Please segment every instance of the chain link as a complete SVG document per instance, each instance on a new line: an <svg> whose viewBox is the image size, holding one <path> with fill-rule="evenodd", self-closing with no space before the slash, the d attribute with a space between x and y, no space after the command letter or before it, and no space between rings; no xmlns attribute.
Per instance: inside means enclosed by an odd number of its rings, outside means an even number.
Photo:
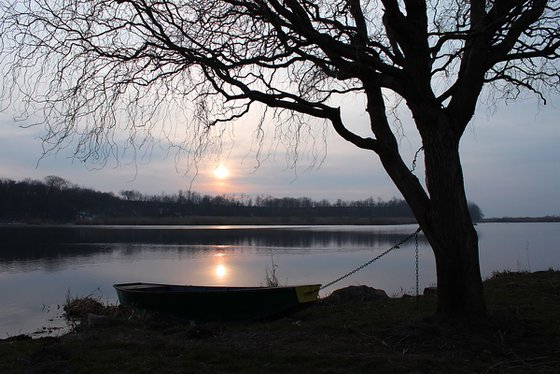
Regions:
<svg viewBox="0 0 560 374"><path fill-rule="evenodd" d="M401 241L374 258L352 270L344 275L325 285L320 287L320 291L335 284L359 271L373 263L390 252L399 248L403 244L415 236L417 239L417 235L421 230L420 226L416 231Z"/></svg>
<svg viewBox="0 0 560 374"><path fill-rule="evenodd" d="M419 303L419 253L418 232L420 231L416 231L415 236L415 265L416 285L416 305L417 311L418 313L420 308Z"/></svg>

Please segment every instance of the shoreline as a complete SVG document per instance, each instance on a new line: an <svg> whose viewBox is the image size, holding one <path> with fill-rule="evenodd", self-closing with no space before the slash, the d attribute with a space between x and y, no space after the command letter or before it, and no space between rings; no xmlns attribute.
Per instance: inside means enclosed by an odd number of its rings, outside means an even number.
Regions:
<svg viewBox="0 0 560 374"><path fill-rule="evenodd" d="M50 226L158 226L261 226L302 226L306 225L319 226L354 225L358 226L379 225L408 225L417 223L415 219L408 217L266 217L193 216L176 218L170 217L155 218L149 217L125 217L82 220L70 222L51 222L41 221L15 222L0 222L0 227ZM473 224L480 223L555 223L560 222L560 216L546 216L544 217L505 217L485 218Z"/></svg>
<svg viewBox="0 0 560 374"><path fill-rule="evenodd" d="M321 373L344 373L377 372L381 373L428 372L557 373L560 369L559 348L560 328L556 320L560 312L560 272L551 270L531 273L500 272L484 282L485 294L491 318L488 326L471 328L445 322L433 317L437 294L430 292L417 298L410 296L373 300L322 301L299 312L274 320L252 322L195 324L160 318L145 318L113 317L83 326L63 336L33 339L23 336L0 340L0 372L69 372L76 373L107 372L131 373L142 372L202 372L283 373L298 372Z"/></svg>

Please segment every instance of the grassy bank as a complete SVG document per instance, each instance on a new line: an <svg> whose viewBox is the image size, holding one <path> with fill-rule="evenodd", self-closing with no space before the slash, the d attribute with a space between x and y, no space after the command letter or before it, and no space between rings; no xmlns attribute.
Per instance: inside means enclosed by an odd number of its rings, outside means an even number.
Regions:
<svg viewBox="0 0 560 374"><path fill-rule="evenodd" d="M435 307L435 295L431 292L420 298L418 312L416 299L412 297L365 302L331 302L324 300L309 308L288 317L273 321L249 323L189 325L153 318L112 318L92 327L86 327L62 337L33 340L21 337L0 341L0 372L75 373L146 373L159 372L208 373L508 373L560 373L560 271L530 273L500 273L485 282L485 292L492 319L491 325L477 331L437 322L430 317Z"/></svg>

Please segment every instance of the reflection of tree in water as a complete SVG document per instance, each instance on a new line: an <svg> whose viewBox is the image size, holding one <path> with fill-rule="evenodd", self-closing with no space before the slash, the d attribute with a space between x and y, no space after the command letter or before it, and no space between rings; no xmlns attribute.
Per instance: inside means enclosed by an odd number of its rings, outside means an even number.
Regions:
<svg viewBox="0 0 560 374"><path fill-rule="evenodd" d="M37 259L52 260L53 264L63 262L70 256L75 263L77 257L88 256L119 251L125 255L131 255L144 251L179 252L183 255L193 254L199 251L221 251L236 250L240 247L269 247L319 249L326 248L363 247L380 248L389 247L402 240L410 234L391 231L367 231L362 228L356 231L347 229L333 230L291 228L215 229L153 228L81 227L63 226L43 226L31 227L0 227L0 266L6 266L10 263ZM425 242L424 237L420 235L419 240Z"/></svg>
<svg viewBox="0 0 560 374"><path fill-rule="evenodd" d="M104 244L55 243L47 243L28 241L15 243L11 242L6 242L4 237L1 242L2 248L0 251L0 271L8 271L17 267L18 271L25 272L41 269L50 272L55 272L65 268L67 264L79 265L81 263L88 263L90 258L98 255L111 253L114 247Z"/></svg>

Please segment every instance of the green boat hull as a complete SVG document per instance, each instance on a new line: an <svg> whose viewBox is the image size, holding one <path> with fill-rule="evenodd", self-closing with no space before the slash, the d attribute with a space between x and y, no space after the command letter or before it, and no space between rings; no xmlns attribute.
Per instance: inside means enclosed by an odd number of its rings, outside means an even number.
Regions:
<svg viewBox="0 0 560 374"><path fill-rule="evenodd" d="M204 321L218 321L251 320L270 318L285 314L304 307L317 300L320 285L310 285L275 287L219 287L174 285L143 283L114 284L121 305L179 316L188 319Z"/></svg>

